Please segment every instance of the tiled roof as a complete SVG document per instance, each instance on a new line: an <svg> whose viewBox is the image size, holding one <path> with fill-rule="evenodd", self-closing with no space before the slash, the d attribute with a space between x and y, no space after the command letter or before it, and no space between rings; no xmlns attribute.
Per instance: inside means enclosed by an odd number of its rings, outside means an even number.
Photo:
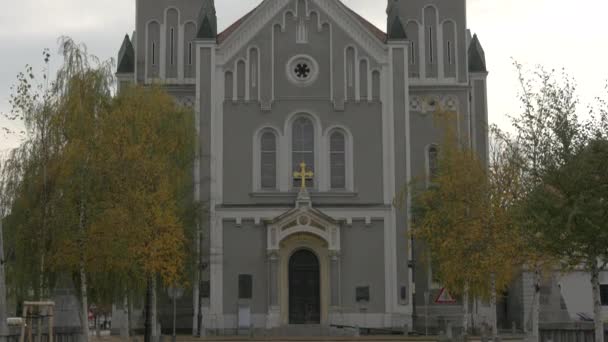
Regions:
<svg viewBox="0 0 608 342"><path fill-rule="evenodd" d="M217 40L218 44L220 44L224 41L241 26L241 24L245 22L255 11L258 8L256 7L235 22L220 33L217 36Z"/></svg>
<svg viewBox="0 0 608 342"><path fill-rule="evenodd" d="M381 41L384 42L387 40L387 35L381 30L361 16L348 7L344 6L356 19L360 21L363 26L367 29L376 37ZM256 11L257 7L246 14L220 33L218 34L217 39L218 44L221 44L223 42L243 24L252 14Z"/></svg>

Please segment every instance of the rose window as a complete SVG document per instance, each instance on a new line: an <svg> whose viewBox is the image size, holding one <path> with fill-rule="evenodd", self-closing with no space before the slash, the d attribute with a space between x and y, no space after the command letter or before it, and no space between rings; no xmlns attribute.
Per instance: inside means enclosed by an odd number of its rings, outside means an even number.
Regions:
<svg viewBox="0 0 608 342"><path fill-rule="evenodd" d="M305 79L309 77L310 71L311 71L307 64L303 63L298 63L294 71L297 77L301 79Z"/></svg>
<svg viewBox="0 0 608 342"><path fill-rule="evenodd" d="M286 71L288 80L294 84L300 86L307 86L313 83L316 79L318 75L319 68L317 62L311 57L307 55L298 55L291 58L288 62L286 66Z"/></svg>

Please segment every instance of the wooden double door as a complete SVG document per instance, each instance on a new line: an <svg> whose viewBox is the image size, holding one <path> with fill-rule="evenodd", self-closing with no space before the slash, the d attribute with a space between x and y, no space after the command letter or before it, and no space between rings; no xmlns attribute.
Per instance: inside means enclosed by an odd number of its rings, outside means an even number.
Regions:
<svg viewBox="0 0 608 342"><path fill-rule="evenodd" d="M289 324L320 324L320 267L319 260L313 252L304 249L296 252L292 255L289 261Z"/></svg>

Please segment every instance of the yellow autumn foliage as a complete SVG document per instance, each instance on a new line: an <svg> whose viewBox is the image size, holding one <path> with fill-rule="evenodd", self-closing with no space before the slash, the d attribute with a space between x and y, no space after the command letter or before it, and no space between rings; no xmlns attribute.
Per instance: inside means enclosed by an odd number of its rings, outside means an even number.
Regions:
<svg viewBox="0 0 608 342"><path fill-rule="evenodd" d="M436 114L439 123L444 133L444 140L440 146L438 159L439 171L428 188L413 193L413 206L414 210L413 233L416 238L424 241L436 266L434 272L437 277L454 295L462 295L468 287L469 295L489 299L493 291L491 278L494 277L497 292L506 289L521 264L521 252L522 244L512 218L511 207L519 190L518 171L514 164L509 161L505 154L493 154L491 165L487 167L476 151L461 143L456 132L453 113L440 112Z"/></svg>

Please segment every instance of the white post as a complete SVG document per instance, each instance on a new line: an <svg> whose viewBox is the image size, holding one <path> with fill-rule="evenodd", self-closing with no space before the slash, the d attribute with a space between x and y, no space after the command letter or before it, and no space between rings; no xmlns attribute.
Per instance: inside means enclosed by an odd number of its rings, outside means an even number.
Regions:
<svg viewBox="0 0 608 342"><path fill-rule="evenodd" d="M591 275L592 289L593 298L594 316L594 320L595 342L604 342L604 326L602 318L602 308L600 291L599 270L597 260L592 263Z"/></svg>
<svg viewBox="0 0 608 342"><path fill-rule="evenodd" d="M490 306L491 314L490 319L491 317L492 331L492 337L494 340L498 336L497 317L497 299L496 280L496 276L493 272L491 275L491 293Z"/></svg>
<svg viewBox="0 0 608 342"><path fill-rule="evenodd" d="M0 342L6 342L8 333L7 318L7 309L6 287L5 268L5 260L3 244L3 218L0 214Z"/></svg>

